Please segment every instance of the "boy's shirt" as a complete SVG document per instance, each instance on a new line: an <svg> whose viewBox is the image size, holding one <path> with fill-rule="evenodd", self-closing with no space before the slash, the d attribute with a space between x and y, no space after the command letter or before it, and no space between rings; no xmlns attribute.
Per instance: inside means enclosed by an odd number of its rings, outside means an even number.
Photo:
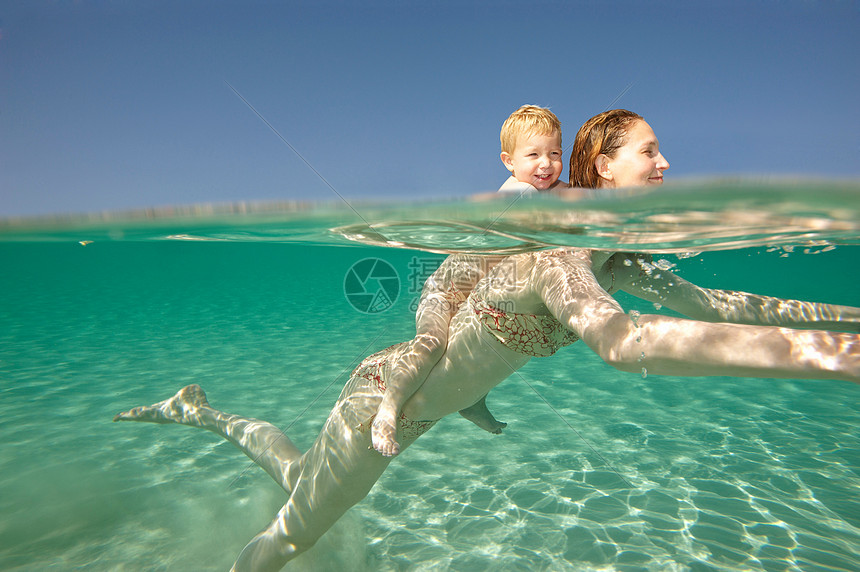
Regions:
<svg viewBox="0 0 860 572"><path fill-rule="evenodd" d="M507 192L530 193L537 192L537 189L533 186L527 183L519 181L511 175L498 190L498 192Z"/></svg>
<svg viewBox="0 0 860 572"><path fill-rule="evenodd" d="M510 176L499 189L498 192L515 192L527 194L539 192L535 187L527 183L517 180L514 176ZM553 190L559 188L564 188L569 186L561 180L557 180L548 190Z"/></svg>

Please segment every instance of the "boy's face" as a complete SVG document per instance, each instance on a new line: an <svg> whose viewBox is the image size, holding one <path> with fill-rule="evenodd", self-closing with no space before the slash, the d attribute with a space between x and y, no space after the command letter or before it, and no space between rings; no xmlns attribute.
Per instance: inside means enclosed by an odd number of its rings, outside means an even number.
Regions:
<svg viewBox="0 0 860 572"><path fill-rule="evenodd" d="M556 132L550 135L521 135L517 137L513 153L501 152L501 159L507 168L518 181L530 184L539 190L546 190L557 181L563 170L561 140L560 134Z"/></svg>

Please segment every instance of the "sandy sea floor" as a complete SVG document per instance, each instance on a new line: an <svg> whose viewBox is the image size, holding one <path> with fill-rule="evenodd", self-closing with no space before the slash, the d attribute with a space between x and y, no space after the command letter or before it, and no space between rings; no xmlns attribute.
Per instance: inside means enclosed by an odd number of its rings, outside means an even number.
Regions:
<svg viewBox="0 0 860 572"><path fill-rule="evenodd" d="M412 336L408 267L414 252L381 249L259 244L150 243L0 244L4 266L0 312L0 490L0 568L7 570L226 570L250 537L267 525L285 499L282 491L233 447L209 433L182 427L111 423L117 411L163 399L190 382L202 384L216 407L290 427L289 435L302 449L312 442L349 371L365 355ZM860 565L860 450L858 386L842 382L642 376L617 372L579 343L548 359L536 359L492 392L489 407L510 426L501 437L486 434L459 417L446 418L392 464L370 495L288 570L856 570ZM856 305L856 277L832 272L858 257L854 246L827 253L784 257L763 248L674 260L681 275L700 284ZM368 316L351 309L343 294L343 276L352 263L367 256L385 257L403 277L402 296L389 312Z"/></svg>

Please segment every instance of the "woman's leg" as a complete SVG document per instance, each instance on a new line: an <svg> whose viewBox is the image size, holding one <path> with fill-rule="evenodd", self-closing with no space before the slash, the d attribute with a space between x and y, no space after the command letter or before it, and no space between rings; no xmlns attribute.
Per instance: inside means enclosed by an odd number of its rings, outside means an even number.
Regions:
<svg viewBox="0 0 860 572"><path fill-rule="evenodd" d="M223 437L235 445L264 470L289 494L291 490L287 475L290 464L300 456L300 452L280 429L269 423L222 412L211 407L200 385L189 385L169 399L150 406L137 407L116 415L113 421L128 421L149 422L165 424L174 423L206 429Z"/></svg>
<svg viewBox="0 0 860 572"><path fill-rule="evenodd" d="M234 566L234 570L279 570L287 562L310 547L351 507L364 498L391 461L372 449L369 419L379 405L380 395L363 388L355 390L355 384L367 385L365 380L353 378L333 410L315 443L304 455L274 426L264 422L229 414L213 409L199 386L193 385L184 388L171 398L150 406L140 407L116 415L114 420L180 424L207 429L231 441L263 468L290 494L290 498L269 526L255 537L242 551ZM402 449L408 447L419 435L400 435Z"/></svg>
<svg viewBox="0 0 860 572"><path fill-rule="evenodd" d="M257 535L242 551L233 567L234 571L279 571L288 561L311 547L347 510L365 497L392 460L375 451L372 446L369 424L358 426L350 408L340 401L335 407L315 443L290 469L294 485L290 498L267 528ZM403 450L416 440L418 435L408 434L403 431L398 436Z"/></svg>
<svg viewBox="0 0 860 572"><path fill-rule="evenodd" d="M459 411L460 415L475 424L479 427L493 434L501 434L503 429L507 427L507 423L498 421L489 410L486 404L486 394L481 399L474 404L466 408Z"/></svg>

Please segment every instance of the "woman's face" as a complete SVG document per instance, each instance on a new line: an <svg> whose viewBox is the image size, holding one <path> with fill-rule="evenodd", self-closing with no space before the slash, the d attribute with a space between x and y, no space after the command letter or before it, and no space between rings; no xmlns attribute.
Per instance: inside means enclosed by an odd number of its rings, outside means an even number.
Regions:
<svg viewBox="0 0 860 572"><path fill-rule="evenodd" d="M670 166L659 150L659 143L651 127L643 120L636 120L630 126L627 132L627 142L617 150L613 158L602 154L598 160L598 173L601 177L602 187L628 187L652 185L660 185L663 181L663 172Z"/></svg>

